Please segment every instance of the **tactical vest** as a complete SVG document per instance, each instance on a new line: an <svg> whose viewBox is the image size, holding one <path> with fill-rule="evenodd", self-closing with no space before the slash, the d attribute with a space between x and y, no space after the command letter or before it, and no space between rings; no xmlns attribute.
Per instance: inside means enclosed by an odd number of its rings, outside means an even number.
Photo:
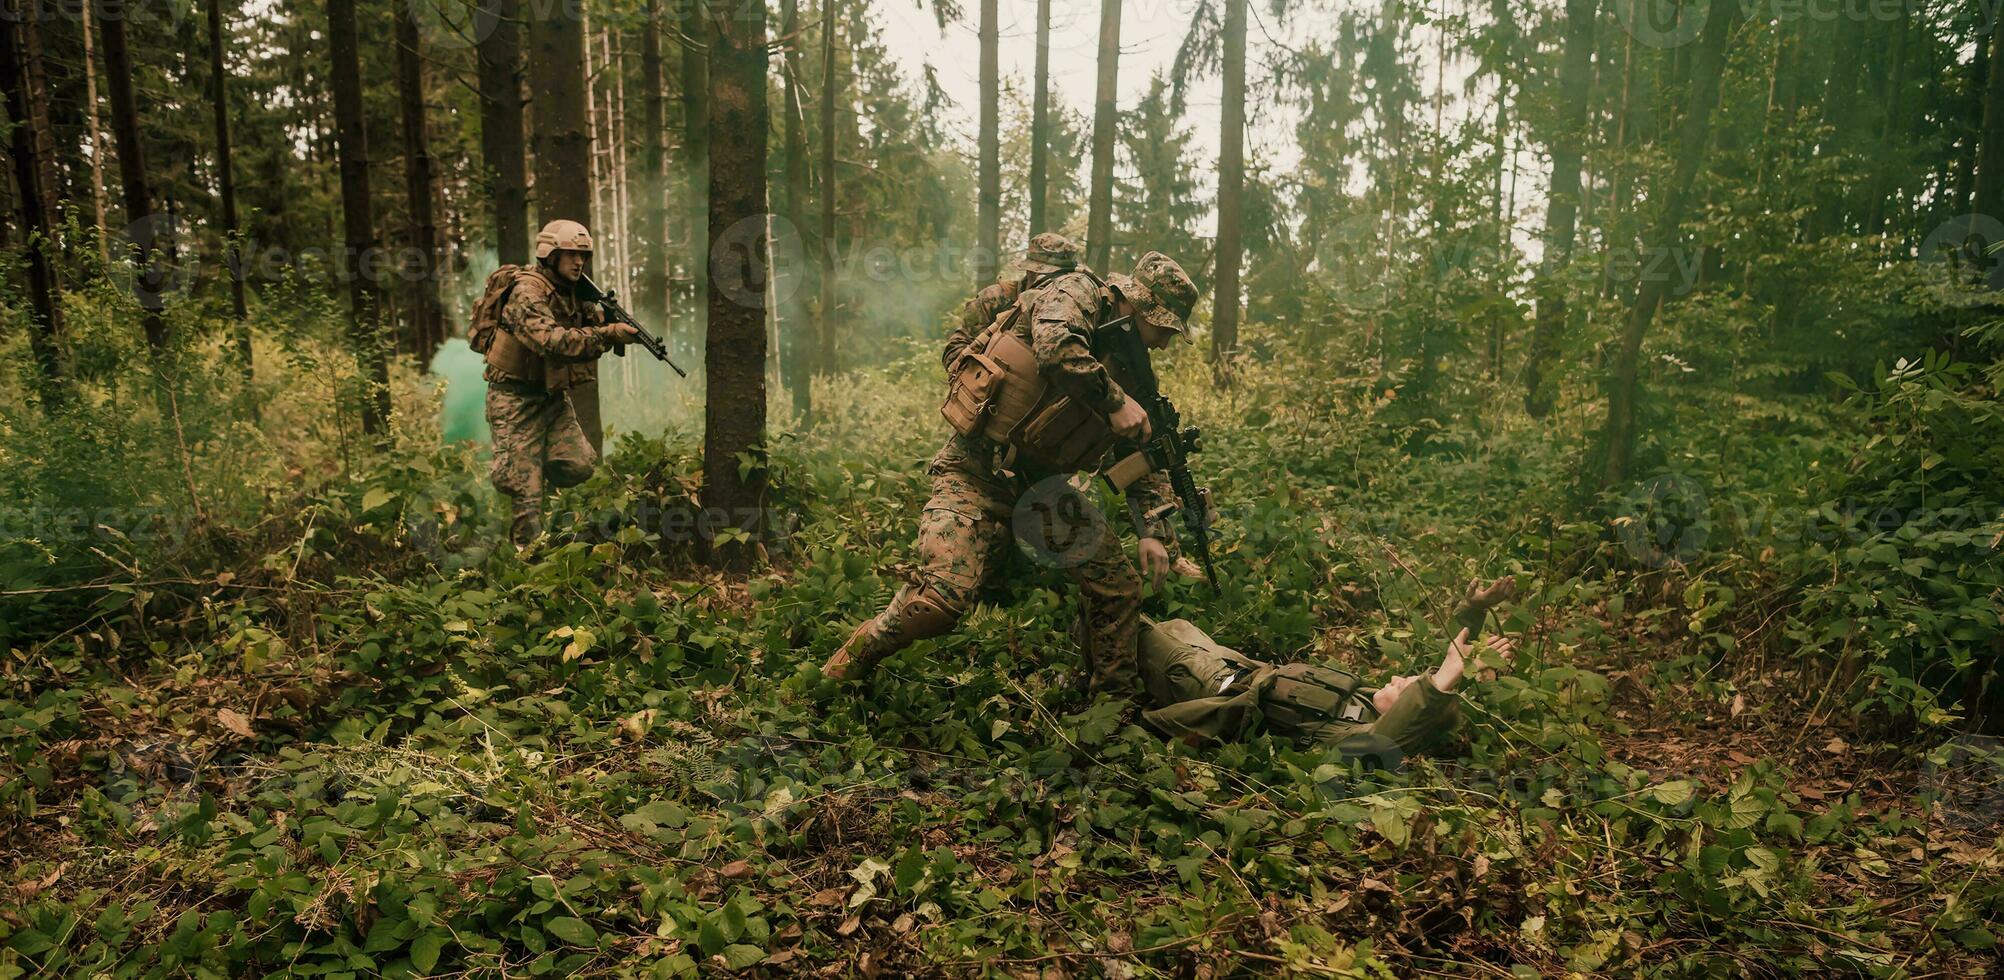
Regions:
<svg viewBox="0 0 2004 980"><path fill-rule="evenodd" d="M1013 327L1031 310L1041 294L1041 288L1024 289L1014 305L974 340L952 371L941 414L956 433L964 437L983 437L1010 450L1011 464L1049 473L1066 473L1096 467L1117 441L1108 419L1095 408L1058 391L1042 376L1033 351Z"/></svg>
<svg viewBox="0 0 2004 980"><path fill-rule="evenodd" d="M493 312L497 328L491 332L492 342L485 352L486 363L516 379L541 386L551 392L566 390L578 379L575 365L544 358L515 336L500 317L506 303L512 300L514 290L524 277L539 277L543 274L533 267L517 267L516 278L500 295ZM583 317L574 304L571 312L566 318L555 302L560 294L553 287L551 297L553 315L574 321L567 326L583 326ZM490 294L494 284L490 281Z"/></svg>
<svg viewBox="0 0 2004 980"><path fill-rule="evenodd" d="M1310 664L1271 665L1222 646L1190 622L1179 620L1145 623L1139 642L1138 666L1146 690L1156 709L1142 713L1144 720L1168 736L1223 740L1238 738L1257 722L1273 733L1304 739L1319 739L1353 725L1366 725L1378 718L1359 676L1346 671Z"/></svg>

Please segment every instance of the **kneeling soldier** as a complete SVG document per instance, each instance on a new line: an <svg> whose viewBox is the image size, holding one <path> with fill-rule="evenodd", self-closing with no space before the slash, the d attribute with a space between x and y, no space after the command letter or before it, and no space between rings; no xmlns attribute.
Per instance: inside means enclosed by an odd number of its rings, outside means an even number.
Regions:
<svg viewBox="0 0 2004 980"><path fill-rule="evenodd" d="M1132 329L1149 349L1162 349L1182 333L1198 294L1176 262L1154 251L1142 257L1133 274L1101 279L1085 269L1058 270L1020 293L1012 307L962 347L949 365L949 395L942 411L954 432L931 464L932 492L920 518L917 544L922 567L917 580L901 589L882 613L864 622L822 668L824 676L839 680L856 676L915 641L946 634L973 604L977 593L999 570L1014 533L1040 554L1056 558L1083 593L1087 678L1093 690L1131 698L1136 688L1135 647L1144 572L1158 584L1171 565L1177 500L1164 473L1128 474L1124 489L1139 532L1140 573L1125 554L1117 534L1091 502L1069 482L1077 472L1098 470L1110 458L1120 458L1149 435L1148 414L1098 356L1102 331Z"/></svg>
<svg viewBox="0 0 2004 980"><path fill-rule="evenodd" d="M518 544L526 544L540 532L542 503L549 488L577 485L587 478L597 459L569 398L570 388L596 378L596 359L613 346L637 342L637 331L625 324L606 325L596 304L579 301L575 290L594 246L588 230L578 222L558 219L547 224L536 236L535 266L516 269L500 300L499 325L486 352L486 417L493 434L492 482L512 502L511 538Z"/></svg>

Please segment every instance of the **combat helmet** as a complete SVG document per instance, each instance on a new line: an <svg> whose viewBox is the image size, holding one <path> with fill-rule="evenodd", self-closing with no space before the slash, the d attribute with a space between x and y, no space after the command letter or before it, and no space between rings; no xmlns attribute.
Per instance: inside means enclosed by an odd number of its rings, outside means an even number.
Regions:
<svg viewBox="0 0 2004 980"><path fill-rule="evenodd" d="M589 253L593 251L593 242L588 229L581 223L566 219L558 219L547 223L536 235L534 255L539 260L547 259L554 251L565 250Z"/></svg>

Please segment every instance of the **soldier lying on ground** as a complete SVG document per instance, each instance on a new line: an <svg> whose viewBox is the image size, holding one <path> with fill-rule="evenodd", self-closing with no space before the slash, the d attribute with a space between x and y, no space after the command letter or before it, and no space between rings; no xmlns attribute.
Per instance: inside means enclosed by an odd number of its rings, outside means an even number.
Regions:
<svg viewBox="0 0 2004 980"><path fill-rule="evenodd" d="M1262 726L1269 732L1293 736L1307 745L1338 750L1346 757L1373 757L1386 764L1424 749L1452 731L1458 721L1456 691L1477 652L1474 641L1489 611L1514 595L1514 579L1506 576L1485 588L1472 581L1453 621L1460 628L1439 666L1423 674L1397 676L1373 689L1351 672L1309 664L1270 665L1222 646L1186 620L1145 623L1139 644L1141 677L1154 708L1142 714L1143 721L1160 733L1192 743L1241 738ZM1497 635L1481 645L1481 651L1508 661L1515 649L1512 640Z"/></svg>

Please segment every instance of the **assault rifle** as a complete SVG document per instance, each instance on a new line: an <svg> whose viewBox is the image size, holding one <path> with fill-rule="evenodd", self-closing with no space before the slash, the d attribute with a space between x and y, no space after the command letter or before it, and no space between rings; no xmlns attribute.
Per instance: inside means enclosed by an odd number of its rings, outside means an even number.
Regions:
<svg viewBox="0 0 2004 980"><path fill-rule="evenodd" d="M609 323L624 323L638 332L638 343L658 360L666 364L681 377L686 378L688 374L669 358L664 342L635 320L616 300L613 292L601 290L588 275L581 274L578 283L577 296L582 301L599 303ZM624 356L624 346L614 347L617 356Z"/></svg>
<svg viewBox="0 0 2004 980"><path fill-rule="evenodd" d="M1177 497L1194 552L1214 595L1220 593L1210 550L1210 511L1209 490L1196 485L1188 466L1188 456L1201 451L1201 431L1195 426L1183 427L1178 410L1160 390L1147 348L1132 317L1125 317L1104 325L1097 333L1098 343L1105 350L1094 352L1115 365L1128 383L1127 394L1137 400L1149 418L1150 435L1139 450L1151 470L1165 472Z"/></svg>

